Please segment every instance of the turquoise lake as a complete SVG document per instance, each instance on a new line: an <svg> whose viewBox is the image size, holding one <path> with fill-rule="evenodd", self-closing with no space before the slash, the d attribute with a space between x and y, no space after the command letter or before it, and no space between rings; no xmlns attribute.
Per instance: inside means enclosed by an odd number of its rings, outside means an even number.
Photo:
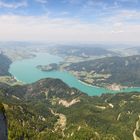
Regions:
<svg viewBox="0 0 140 140"><path fill-rule="evenodd" d="M64 60L60 57L55 55L51 55L47 53L37 53L35 58L25 59L13 62L10 67L9 71L16 79L28 84L31 83L32 83L43 78L58 78L65 82L66 83L71 87L77 88L78 89L86 93L91 96L95 95L99 95L103 93L116 93L116 91L113 91L103 88L96 87L87 85L81 82L75 77L71 74L67 72L58 71L44 72L36 68L37 65L47 65L51 63L58 63L63 61ZM140 88L130 88L126 89L119 92L127 92L136 91L140 91Z"/></svg>

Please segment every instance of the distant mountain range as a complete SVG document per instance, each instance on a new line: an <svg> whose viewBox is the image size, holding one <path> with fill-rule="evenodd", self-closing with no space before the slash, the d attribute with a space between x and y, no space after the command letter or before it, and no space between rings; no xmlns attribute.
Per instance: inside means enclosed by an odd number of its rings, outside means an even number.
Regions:
<svg viewBox="0 0 140 140"><path fill-rule="evenodd" d="M54 47L50 48L51 53L52 52L60 55L71 56L87 57L96 56L110 56L119 55L114 52L109 50L108 50L105 48L97 47L100 45L94 45L93 47L91 46L86 45L84 46L85 45L74 46L64 45L63 47L63 45L59 47Z"/></svg>

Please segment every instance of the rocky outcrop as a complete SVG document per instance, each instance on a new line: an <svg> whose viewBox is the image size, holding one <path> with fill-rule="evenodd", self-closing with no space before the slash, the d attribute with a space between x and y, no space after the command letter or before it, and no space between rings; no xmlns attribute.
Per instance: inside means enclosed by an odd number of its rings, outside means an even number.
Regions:
<svg viewBox="0 0 140 140"><path fill-rule="evenodd" d="M136 123L136 127L133 133L133 136L134 140L140 140L140 137L137 136L136 131L139 130L140 126L139 127L140 116L139 114L139 118L137 122Z"/></svg>
<svg viewBox="0 0 140 140"><path fill-rule="evenodd" d="M69 102L66 100L61 100L63 99L59 100L59 104L61 104L66 107L69 107L79 102L81 101L78 99L73 99L73 100Z"/></svg>
<svg viewBox="0 0 140 140"><path fill-rule="evenodd" d="M3 106L0 104L0 140L8 140L8 136L7 127L7 123L6 116L5 115Z"/></svg>

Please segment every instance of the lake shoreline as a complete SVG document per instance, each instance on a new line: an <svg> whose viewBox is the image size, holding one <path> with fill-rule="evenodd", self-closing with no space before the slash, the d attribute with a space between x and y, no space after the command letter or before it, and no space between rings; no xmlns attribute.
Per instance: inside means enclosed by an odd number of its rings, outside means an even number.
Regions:
<svg viewBox="0 0 140 140"><path fill-rule="evenodd" d="M99 95L107 93L112 93L123 92L123 90L121 91L115 91L107 89L107 88L95 86L91 85L80 80L68 71L61 71L63 70L58 71L46 72L42 72L42 71L37 69L36 66L41 65L47 65L53 63L58 63L58 64L64 60L61 57L53 55L46 53L35 53L36 55L36 57L28 59L24 59L21 61L17 61L13 62L10 66L9 72L16 78L16 80L20 81L25 84L28 84L33 83L41 79L47 78L51 78L60 79L68 85L68 86L76 88L81 91L88 94L90 96ZM135 92L135 89L134 90ZM140 89L139 90L140 92Z"/></svg>

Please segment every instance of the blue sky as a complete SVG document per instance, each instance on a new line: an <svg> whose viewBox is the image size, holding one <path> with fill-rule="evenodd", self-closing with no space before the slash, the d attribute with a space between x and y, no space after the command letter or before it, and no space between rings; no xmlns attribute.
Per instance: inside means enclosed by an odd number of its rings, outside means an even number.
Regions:
<svg viewBox="0 0 140 140"><path fill-rule="evenodd" d="M112 15L117 13L120 10L127 10L132 11L130 10L140 11L140 0L0 0L0 13L3 14L10 14L24 15L41 16L45 14L49 14L50 18L57 17L63 17L69 18L67 17L74 18L78 18L87 22L90 21L88 22L99 20L100 18L112 16Z"/></svg>
<svg viewBox="0 0 140 140"><path fill-rule="evenodd" d="M102 41L126 42L130 41L135 42L140 42L138 36L140 36L140 0L0 0L0 31L1 29L0 36L1 40L27 40L50 41L83 41L98 42Z"/></svg>

